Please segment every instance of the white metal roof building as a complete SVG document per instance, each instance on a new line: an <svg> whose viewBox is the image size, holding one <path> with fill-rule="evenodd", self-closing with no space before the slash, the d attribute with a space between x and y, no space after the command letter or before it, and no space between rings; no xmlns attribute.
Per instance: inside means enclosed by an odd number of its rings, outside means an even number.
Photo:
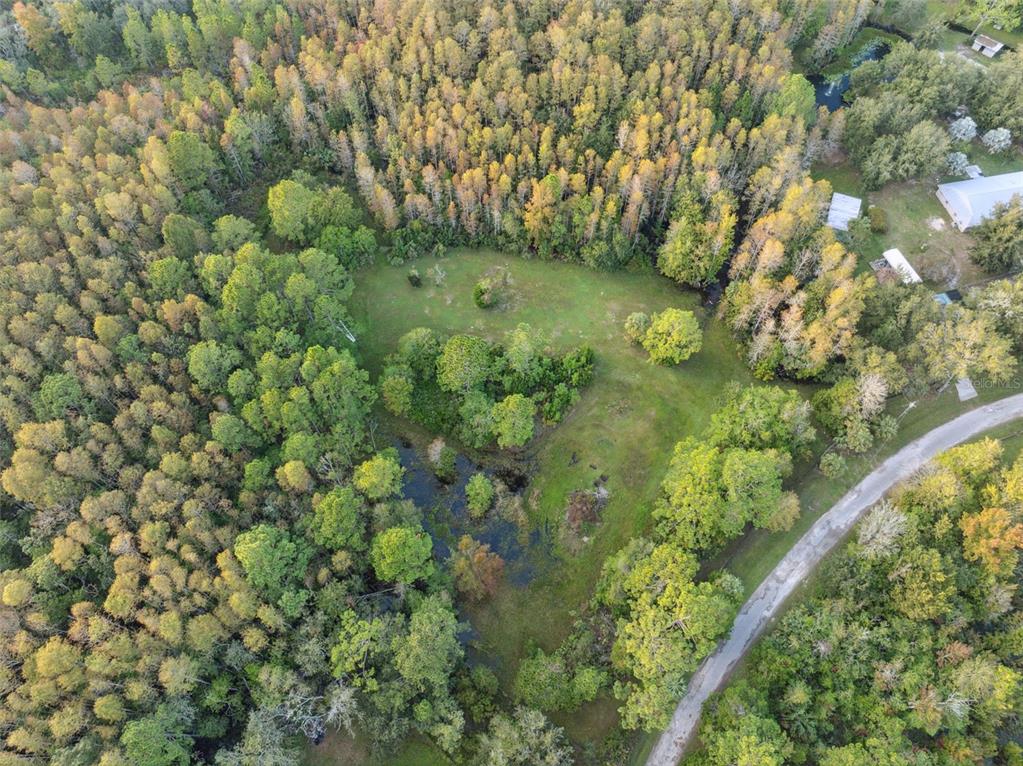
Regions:
<svg viewBox="0 0 1023 766"><path fill-rule="evenodd" d="M986 35L980 34L975 37L971 48L989 58L993 58L996 54L1004 48L1004 43L996 40Z"/></svg>
<svg viewBox="0 0 1023 766"><path fill-rule="evenodd" d="M904 284L919 283L923 281L899 249L894 248L884 252L883 257L895 272L899 274Z"/></svg>
<svg viewBox="0 0 1023 766"><path fill-rule="evenodd" d="M1015 195L1023 195L1023 171L991 176L985 176L939 185L937 192L939 200L951 217L954 224L961 231L977 225L986 217L990 215L994 207L999 204L1008 204Z"/></svg>
<svg viewBox="0 0 1023 766"><path fill-rule="evenodd" d="M849 222L859 216L862 203L861 199L835 192L832 198L828 214L827 225L836 230L848 231Z"/></svg>

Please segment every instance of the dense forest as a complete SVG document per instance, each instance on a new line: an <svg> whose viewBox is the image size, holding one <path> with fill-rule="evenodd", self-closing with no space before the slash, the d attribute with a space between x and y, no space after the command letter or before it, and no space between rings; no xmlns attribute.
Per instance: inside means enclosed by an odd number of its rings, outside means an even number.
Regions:
<svg viewBox="0 0 1023 766"><path fill-rule="evenodd" d="M547 715L614 693L625 729L661 727L695 666L727 631L744 590L734 574L701 571L701 563L749 528L789 530L801 511L788 479L822 433L831 443L823 471L891 436L898 424L884 406L895 393L941 387L962 376L1001 384L1012 378L1023 343L1023 290L1014 279L995 280L945 311L926 289L873 278L824 222L831 186L807 173L821 155L845 151L872 183L936 174L953 148L945 123L964 114L1015 148L1023 131L1023 55L1009 52L986 70L959 66L908 42L855 75L853 107L817 110L805 72L824 66L878 10L870 0L512 0L285 0L21 0L0 4L0 659L0 764L286 766L328 731L366 731L384 753L415 731L460 763L563 765L581 757ZM468 660L458 602L484 598L500 575L501 559L472 537L441 557L417 507L402 496L403 464L377 430L383 411L469 449L512 453L563 421L595 382L600 359L584 344L560 349L525 323L500 339L415 328L401 338L375 380L359 355L364 326L349 311L360 270L375 262L410 263L409 283L423 280L412 261L457 246L492 247L529 258L659 273L687 288L724 288L718 310L757 379L814 383L813 401L779 385L730 388L704 434L678 440L655 502L652 528L609 558L572 634L556 649L531 653L505 695L487 664ZM762 652L763 679L726 693L707 722L708 763L858 763L973 763L996 752L1001 725L1020 709L1016 472L997 473L997 448L987 445L951 459L872 516L857 546L835 566L833 592L794 612ZM678 364L699 350L702 338L693 313L670 309L625 328L657 364ZM471 481L470 508L482 516L506 491L481 473ZM838 660L819 648L836 634L859 636ZM994 263L1023 244L995 231ZM953 758L903 755L937 740ZM500 284L481 281L474 299L484 312ZM731 747L747 742L775 759L746 760ZM438 447L438 476L452 469L455 451ZM621 748L592 761L621 763Z"/></svg>
<svg viewBox="0 0 1023 766"><path fill-rule="evenodd" d="M991 438L948 451L868 513L852 540L825 569L814 597L790 610L756 652L744 676L709 704L700 736L706 749L686 762L700 765L809 763L844 766L980 763L1000 754L999 763L1018 764L1023 754L1019 741L1021 614L1013 605L1023 529L1018 512L1023 461L1002 465L1002 444ZM1002 733L1009 723L1015 732L1015 741Z"/></svg>

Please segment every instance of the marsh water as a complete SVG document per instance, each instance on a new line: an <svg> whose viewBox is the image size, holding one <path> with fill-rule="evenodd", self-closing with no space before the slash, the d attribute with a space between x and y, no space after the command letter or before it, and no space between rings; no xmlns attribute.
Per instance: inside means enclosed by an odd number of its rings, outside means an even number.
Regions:
<svg viewBox="0 0 1023 766"><path fill-rule="evenodd" d="M493 469L481 465L460 454L455 459L455 477L448 483L439 481L425 456L408 442L395 444L405 471L403 495L423 511L424 525L434 540L434 556L440 561L446 561L462 536L468 535L487 545L505 560L505 579L517 586L527 586L542 569L554 561L553 539L547 530L527 529L524 512L519 519L509 518L496 504L482 520L473 519L468 512L465 490L469 477L481 471L493 480L499 480L524 504L523 494L528 480L521 472L510 468Z"/></svg>
<svg viewBox="0 0 1023 766"><path fill-rule="evenodd" d="M812 75L807 78L814 87L817 106L826 106L829 111L834 111L843 106L845 93L850 87L852 70L866 62L879 60L889 53L891 49L888 43L875 39L863 47L856 55L852 57L850 69L837 76L827 77L823 75Z"/></svg>

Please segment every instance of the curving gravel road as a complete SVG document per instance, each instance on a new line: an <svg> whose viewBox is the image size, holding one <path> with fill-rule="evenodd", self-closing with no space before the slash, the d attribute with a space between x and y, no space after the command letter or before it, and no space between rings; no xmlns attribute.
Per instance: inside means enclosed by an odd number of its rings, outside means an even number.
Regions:
<svg viewBox="0 0 1023 766"><path fill-rule="evenodd" d="M967 412L932 430L892 455L844 496L799 539L759 586L738 613L728 639L702 663L691 679L686 694L679 703L668 728L662 733L645 766L676 766L697 727L703 703L716 690L766 627L795 588L821 560L852 528L866 510L875 504L892 485L910 476L937 454L989 429L1023 416L1023 394L1017 394Z"/></svg>

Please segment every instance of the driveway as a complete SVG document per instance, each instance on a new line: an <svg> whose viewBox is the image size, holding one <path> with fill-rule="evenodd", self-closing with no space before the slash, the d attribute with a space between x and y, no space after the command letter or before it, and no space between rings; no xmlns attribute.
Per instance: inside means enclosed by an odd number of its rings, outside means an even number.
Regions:
<svg viewBox="0 0 1023 766"><path fill-rule="evenodd" d="M676 766L697 728L703 703L726 679L728 675L772 620L793 590L849 532L867 509L874 505L893 485L909 477L936 455L985 431L1023 416L1023 394L1017 394L967 412L934 429L906 446L890 457L846 494L799 539L755 591L738 613L728 639L702 663L691 679L685 697L679 702L669 726L661 736L647 760L647 766Z"/></svg>

